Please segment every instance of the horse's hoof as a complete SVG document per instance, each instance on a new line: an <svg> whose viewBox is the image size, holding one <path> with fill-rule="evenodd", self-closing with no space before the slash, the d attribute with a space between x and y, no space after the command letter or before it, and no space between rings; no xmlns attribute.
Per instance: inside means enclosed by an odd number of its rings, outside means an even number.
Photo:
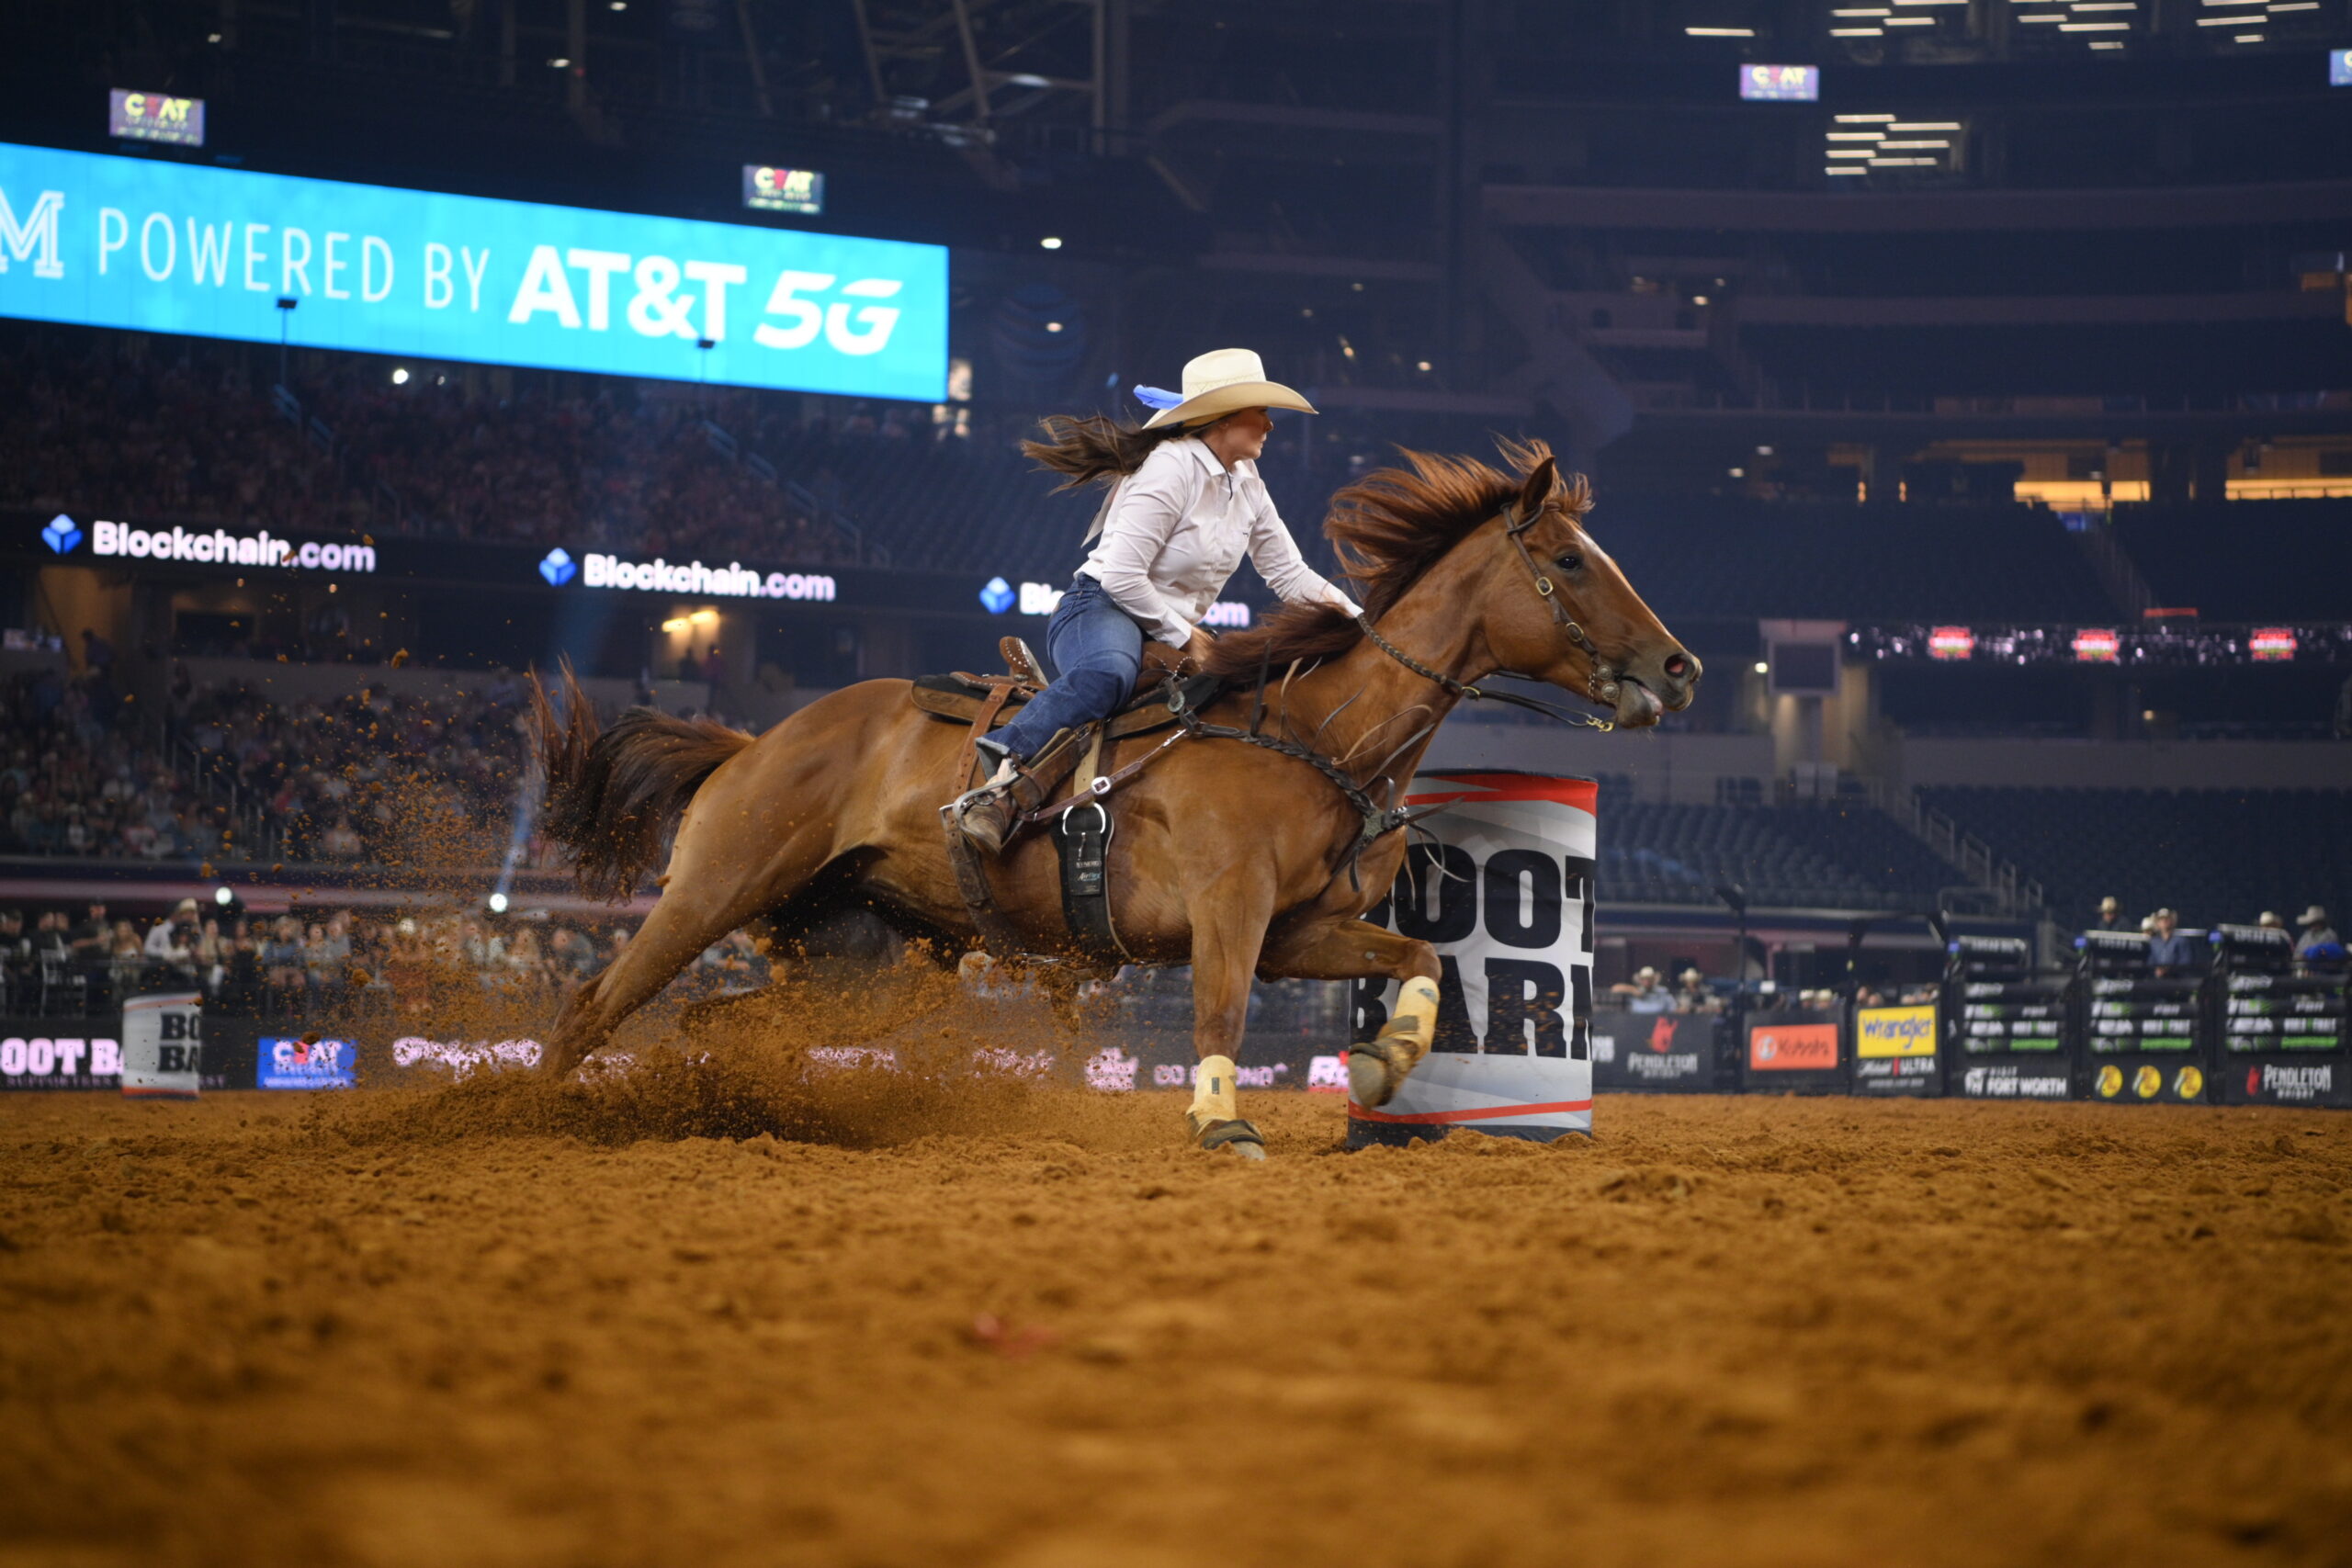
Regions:
<svg viewBox="0 0 2352 1568"><path fill-rule="evenodd" d="M1253 1124L1246 1120L1236 1119L1212 1122L1196 1137L1197 1145L1206 1153L1226 1149L1247 1160L1262 1160L1266 1157L1262 1136Z"/></svg>
<svg viewBox="0 0 2352 1568"><path fill-rule="evenodd" d="M1351 1099L1356 1105L1374 1110L1389 1102L1411 1068L1397 1062L1396 1047L1385 1042L1377 1040L1350 1047L1348 1068Z"/></svg>

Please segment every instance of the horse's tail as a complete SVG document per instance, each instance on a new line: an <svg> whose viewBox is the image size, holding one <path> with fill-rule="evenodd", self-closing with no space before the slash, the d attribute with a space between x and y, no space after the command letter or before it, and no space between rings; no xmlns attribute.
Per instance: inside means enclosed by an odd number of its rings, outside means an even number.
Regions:
<svg viewBox="0 0 2352 1568"><path fill-rule="evenodd" d="M562 675L560 713L534 671L530 681L533 726L547 784L540 819L542 830L571 852L582 890L616 902L634 893L661 860L663 838L697 790L722 763L753 743L753 736L707 719L678 719L644 706L628 708L608 728L603 727L567 664Z"/></svg>

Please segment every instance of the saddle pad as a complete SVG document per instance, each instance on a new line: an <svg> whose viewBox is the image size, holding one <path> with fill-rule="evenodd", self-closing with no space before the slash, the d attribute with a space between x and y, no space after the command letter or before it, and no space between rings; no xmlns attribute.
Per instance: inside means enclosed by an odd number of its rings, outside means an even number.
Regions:
<svg viewBox="0 0 2352 1568"><path fill-rule="evenodd" d="M987 682L958 673L918 676L910 685L910 699L919 709L944 720L970 724L978 716L989 690ZM1165 728L1175 720L1166 705L1167 686L1161 682L1137 694L1113 717L1108 734L1114 739L1148 733ZM1223 685L1220 677L1204 674L1182 682L1186 707L1200 708L1215 698ZM1007 716L1035 693L1017 686L1007 699L1004 711Z"/></svg>

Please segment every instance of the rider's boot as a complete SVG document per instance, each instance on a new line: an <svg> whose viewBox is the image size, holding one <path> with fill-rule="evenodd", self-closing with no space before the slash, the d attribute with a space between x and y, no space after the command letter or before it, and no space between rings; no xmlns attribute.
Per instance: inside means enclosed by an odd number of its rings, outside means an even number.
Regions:
<svg viewBox="0 0 2352 1568"><path fill-rule="evenodd" d="M1000 743L986 737L974 743L979 756L997 759L997 766L985 783L958 798L955 805L956 826L967 840L990 856L1000 852L1023 817L1044 804L1074 768L1077 760L1076 731L1065 730L1057 733L1031 762L1023 763Z"/></svg>

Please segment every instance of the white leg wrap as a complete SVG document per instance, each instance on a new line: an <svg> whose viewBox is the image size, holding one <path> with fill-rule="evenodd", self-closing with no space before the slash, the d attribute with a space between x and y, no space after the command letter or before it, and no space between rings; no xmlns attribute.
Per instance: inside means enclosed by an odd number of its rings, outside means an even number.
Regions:
<svg viewBox="0 0 2352 1568"><path fill-rule="evenodd" d="M1427 977L1415 977L1402 983L1393 1017L1381 1032L1383 1037L1408 1040L1417 1053L1425 1054L1432 1045L1440 997L1436 982Z"/></svg>
<svg viewBox="0 0 2352 1568"><path fill-rule="evenodd" d="M1196 1134L1213 1122L1234 1120L1238 1117L1235 1061L1225 1055L1213 1055L1200 1060L1194 1072L1195 1094L1187 1116Z"/></svg>

